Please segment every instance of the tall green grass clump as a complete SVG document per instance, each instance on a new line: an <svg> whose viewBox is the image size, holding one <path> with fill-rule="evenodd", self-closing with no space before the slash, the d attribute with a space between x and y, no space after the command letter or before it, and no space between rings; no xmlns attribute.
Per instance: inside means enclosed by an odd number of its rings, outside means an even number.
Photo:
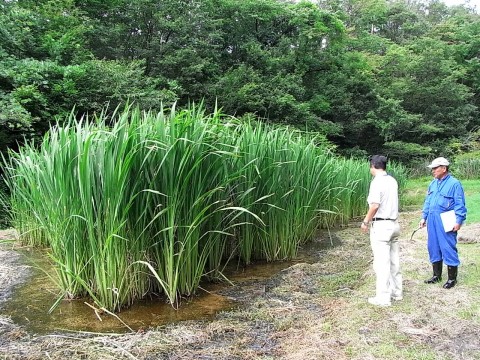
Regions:
<svg viewBox="0 0 480 360"><path fill-rule="evenodd" d="M261 218L263 227L252 221L250 213L244 213L241 222L245 225L237 229L237 233L240 258L247 263L254 259L276 260L292 258L296 253L300 241L311 228L316 226L314 220L317 216L315 211L318 204L315 200L321 198L323 191L318 192L301 184L305 179L305 170L315 166L315 154L310 151L309 142L298 133L286 128L273 128L263 124L246 124L237 128L233 136L235 148L239 154L232 165L234 170L240 173L233 190L233 199L239 207L246 208Z"/></svg>
<svg viewBox="0 0 480 360"><path fill-rule="evenodd" d="M21 240L30 245L48 247L56 266L61 298L89 296L101 308L117 311L150 294L163 294L175 305L180 296L194 294L203 279L223 277L222 268L229 259L238 258L247 264L256 259L281 260L295 258L299 246L310 239L318 228L344 223L365 211L365 199L370 179L368 163L338 158L325 146L319 146L320 138L287 128L247 122L221 116L219 111L206 115L202 106L183 110L170 109L155 113L129 108L108 118L102 115L94 119L75 120L73 114L65 126L53 126L41 145L29 144L11 156L4 166L9 189L12 223L21 235Z"/></svg>
<svg viewBox="0 0 480 360"><path fill-rule="evenodd" d="M480 151L475 151L475 152L460 154L462 155L457 155L454 159L452 168L454 175L460 179L466 180L469 179L480 179Z"/></svg>
<svg viewBox="0 0 480 360"><path fill-rule="evenodd" d="M240 258L248 264L252 259L283 260L290 259L295 256L300 245L312 237L314 233L319 227L332 226L340 222L344 223L353 216L363 212L365 207L365 189L369 180L364 174L369 174L368 167L358 161L336 158L330 149L317 146L318 140L315 136L304 134L290 128L269 126L257 123L247 123L237 129L235 148L239 154L233 168L241 170L235 189L235 198L240 207L248 209L261 218L265 226L249 221L250 214L243 213L242 226L237 231Z"/></svg>

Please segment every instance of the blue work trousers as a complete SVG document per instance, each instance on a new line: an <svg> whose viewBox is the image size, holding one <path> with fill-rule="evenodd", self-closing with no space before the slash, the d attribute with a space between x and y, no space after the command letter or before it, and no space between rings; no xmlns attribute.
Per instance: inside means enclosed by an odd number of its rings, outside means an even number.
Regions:
<svg viewBox="0 0 480 360"><path fill-rule="evenodd" d="M440 212L429 212L427 220L427 232L428 238L427 245L431 264L432 263L442 261L449 266L459 266L460 263L457 248L457 232L450 231L445 233L440 215Z"/></svg>

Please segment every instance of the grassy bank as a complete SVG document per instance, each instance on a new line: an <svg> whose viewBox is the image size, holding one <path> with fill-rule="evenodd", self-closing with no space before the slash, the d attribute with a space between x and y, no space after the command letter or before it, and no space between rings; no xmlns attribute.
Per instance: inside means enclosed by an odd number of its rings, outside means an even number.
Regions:
<svg viewBox="0 0 480 360"><path fill-rule="evenodd" d="M405 210L414 209L421 209L426 193L428 186L432 180L432 177L424 177L407 181L403 190L402 199L402 206ZM466 222L467 224L480 222L480 180L464 180L460 179L464 189L468 213Z"/></svg>

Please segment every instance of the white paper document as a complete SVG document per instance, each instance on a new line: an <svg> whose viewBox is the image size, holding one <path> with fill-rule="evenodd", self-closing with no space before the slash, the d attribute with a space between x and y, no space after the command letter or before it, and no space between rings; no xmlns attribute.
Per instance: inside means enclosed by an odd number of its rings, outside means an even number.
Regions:
<svg viewBox="0 0 480 360"><path fill-rule="evenodd" d="M443 224L444 231L447 232L451 232L453 229L456 223L456 216L454 210L451 210L440 214L441 219Z"/></svg>

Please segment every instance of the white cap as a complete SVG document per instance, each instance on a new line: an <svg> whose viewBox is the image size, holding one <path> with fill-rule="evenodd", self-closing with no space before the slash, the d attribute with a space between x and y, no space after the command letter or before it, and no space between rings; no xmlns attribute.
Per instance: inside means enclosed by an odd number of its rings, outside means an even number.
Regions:
<svg viewBox="0 0 480 360"><path fill-rule="evenodd" d="M430 165L426 166L429 168L435 168L439 166L449 166L450 163L449 162L446 158L442 157L437 157L439 158L435 158Z"/></svg>

